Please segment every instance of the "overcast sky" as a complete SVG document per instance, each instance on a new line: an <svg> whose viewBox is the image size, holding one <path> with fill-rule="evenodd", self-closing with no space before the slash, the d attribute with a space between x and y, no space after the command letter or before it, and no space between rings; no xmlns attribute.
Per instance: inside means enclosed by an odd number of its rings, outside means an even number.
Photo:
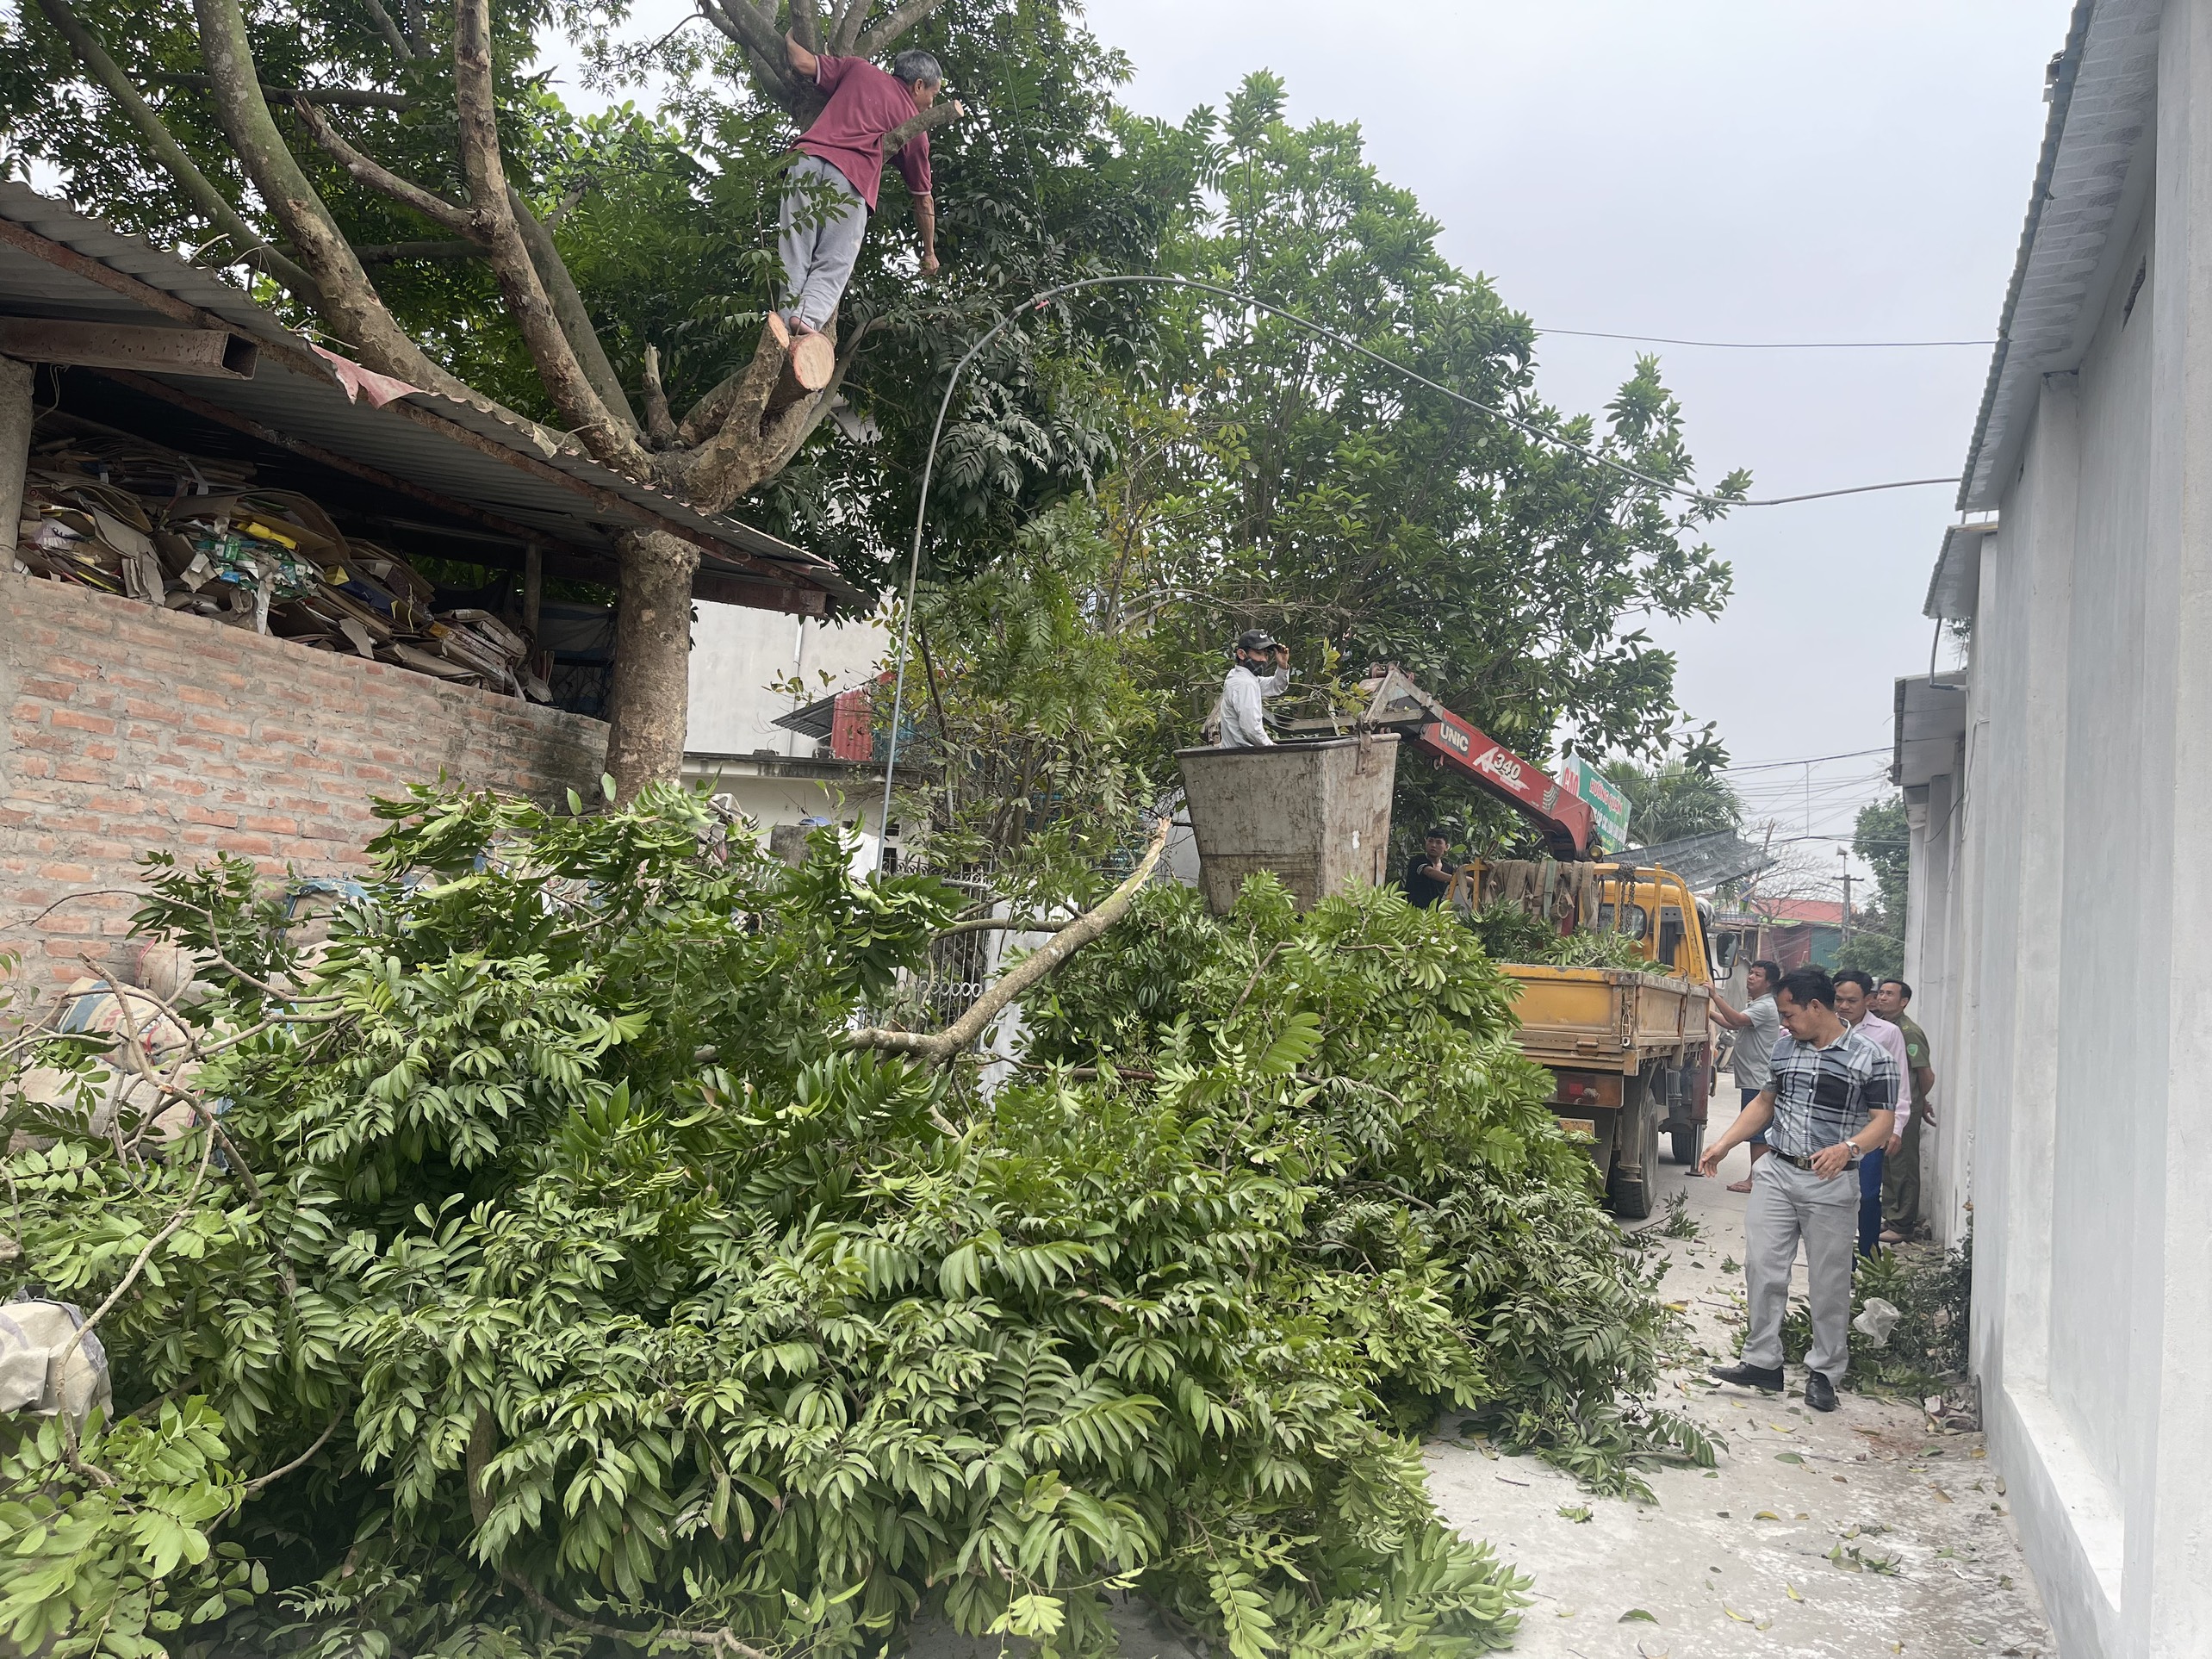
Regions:
<svg viewBox="0 0 2212 1659"><path fill-rule="evenodd" d="M2044 117L2043 65L2062 43L2069 0L1411 0L1372 9L1298 0L1090 0L1090 24L1135 65L1125 100L1141 112L1177 118L1263 66L1287 78L1291 119L1357 121L1382 174L1417 193L1456 264L1487 274L1538 326L1732 341L1985 339L1993 334L2022 221ZM1736 596L1719 621L1653 631L1680 655L1679 700L1694 720L1715 720L1739 766L1881 749L1889 743L1893 678L1927 669L1932 631L1920 607L1954 490L1940 488L1737 513L1712 538L1736 570ZM1989 363L1988 347L1886 351L1722 351L1550 336L1540 344L1544 395L1567 410L1600 408L1642 349L1661 353L1666 381L1682 400L1701 479L1749 466L1760 496L1957 473ZM1847 830L1855 805L1877 792L1884 757L1868 754L1812 769L1774 768L1737 774L1755 812L1777 817L1783 834ZM684 0L647 0L637 22L656 31L690 9ZM1365 18L1389 21L1389 34L1362 35Z"/></svg>
<svg viewBox="0 0 2212 1659"><path fill-rule="evenodd" d="M1487 275L1539 326L1721 340L1985 339L1992 337L2022 225L2044 118L2043 65L2062 43L2068 0L1432 0L1368 9L1306 0L1092 0L1091 24L1136 67L1126 100L1142 112L1177 117L1262 65L1287 78L1292 118L1358 121L1381 173L1419 195L1454 263ZM1920 607L1954 490L1939 488L1736 513L1712 537L1736 572L1736 595L1720 621L1653 630L1680 655L1680 702L1693 718L1715 720L1739 765L1886 746L1895 676L1926 671L1932 631ZM1756 497L1958 472L1990 359L1989 349L1725 351L1550 336L1540 342L1540 385L1563 408L1600 408L1643 349L1661 353L1665 380L1683 401L1701 479L1749 466ZM1816 831L1845 826L1885 761L1872 755L1813 769L1811 817ZM1805 818L1804 773L1775 768L1738 775L1748 797L1795 832ZM1388 36L1360 37L1361 17L1390 20Z"/></svg>

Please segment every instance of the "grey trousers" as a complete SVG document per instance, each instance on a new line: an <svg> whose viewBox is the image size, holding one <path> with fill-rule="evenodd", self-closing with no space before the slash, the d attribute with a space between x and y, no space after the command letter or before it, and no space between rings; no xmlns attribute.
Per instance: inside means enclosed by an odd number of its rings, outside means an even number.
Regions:
<svg viewBox="0 0 2212 1659"><path fill-rule="evenodd" d="M1828 1180L1789 1164L1779 1156L1768 1156L1756 1164L1745 1220L1749 1327L1742 1359L1747 1364L1777 1370L1785 1364L1781 1333L1800 1238L1805 1251L1814 1340L1807 1358L1809 1367L1839 1382L1848 1370L1852 1284L1861 1186L1855 1169Z"/></svg>
<svg viewBox="0 0 2212 1659"><path fill-rule="evenodd" d="M857 191L833 165L815 156L802 154L791 166L780 204L778 247L785 277L786 315L817 330L825 326L852 276L866 233L869 213Z"/></svg>

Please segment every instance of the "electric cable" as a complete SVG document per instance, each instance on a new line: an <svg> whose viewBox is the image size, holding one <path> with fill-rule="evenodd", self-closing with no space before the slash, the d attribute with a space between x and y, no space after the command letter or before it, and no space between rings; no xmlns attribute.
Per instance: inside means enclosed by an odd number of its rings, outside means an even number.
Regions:
<svg viewBox="0 0 2212 1659"><path fill-rule="evenodd" d="M1025 313L1041 311L1053 299L1089 289L1118 286L1170 287L1209 293L1275 316L1464 406L1502 421L1541 443L1579 457L1669 495L1718 507L1777 506L1844 495L1957 482L1957 477L1901 481L1776 498L1735 500L1661 481L1594 450L1587 449L1520 417L1439 383L1338 332L1271 302L1221 284L1174 274L1125 273L1080 278L1038 291L1006 313L962 354L949 374L933 426L922 475L894 675L894 701L885 758L877 867L880 872L885 854L914 599L937 450L954 394L967 365Z"/></svg>
<svg viewBox="0 0 2212 1659"><path fill-rule="evenodd" d="M1892 752L1890 745L1883 747L1820 756L1728 767L1718 769L1724 774L1800 767L1839 760L1856 758Z"/></svg>
<svg viewBox="0 0 2212 1659"><path fill-rule="evenodd" d="M1534 333L1671 345L1712 349L1752 351L1787 350L1888 350L1960 347L1991 347L1999 343L1994 339L1940 339L1868 341L1717 341L1552 327L1535 327Z"/></svg>

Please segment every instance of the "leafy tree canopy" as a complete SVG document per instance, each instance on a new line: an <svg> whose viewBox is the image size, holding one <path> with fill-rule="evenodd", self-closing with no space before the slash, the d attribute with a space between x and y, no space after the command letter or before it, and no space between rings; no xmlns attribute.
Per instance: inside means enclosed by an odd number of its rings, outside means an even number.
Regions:
<svg viewBox="0 0 2212 1659"><path fill-rule="evenodd" d="M1227 636L1257 623L1295 644L1315 704L1375 662L1395 662L1482 730L1542 759L1562 727L1591 747L1659 751L1672 724L1672 659L1636 626L1640 615L1714 615L1728 596L1728 570L1698 537L1749 481L1734 475L1707 500L1676 499L1623 471L1681 485L1693 479L1678 405L1645 360L1600 419L1560 414L1535 393L1534 332L1485 279L1459 272L1436 249L1436 227L1409 193L1379 179L1352 126L1287 124L1282 80L1260 72L1243 81L1222 113L1196 112L1174 139L1199 149L1206 188L1165 250L1176 269L1252 292L1563 441L1554 444L1407 382L1286 321L1196 292L1169 292L1159 392L1182 424L1156 458L1137 459L1137 508L1147 514L1135 587L1200 594L1160 613L1187 660L1214 662Z"/></svg>
<svg viewBox="0 0 2212 1659"><path fill-rule="evenodd" d="M1603 775L1626 796L1631 805L1630 836L1637 846L1648 846L1701 835L1737 830L1742 827L1743 804L1730 786L1711 771L1675 761L1649 767L1623 760L1606 765Z"/></svg>
<svg viewBox="0 0 2212 1659"><path fill-rule="evenodd" d="M0 1420L0 1637L26 1651L148 1659L165 1651L491 1654L693 1650L831 1659L878 1648L923 1613L1070 1654L1109 1647L1102 1595L1140 1588L1241 1658L1484 1651L1508 1639L1518 1581L1437 1520L1408 1432L1448 1404L1615 1490L1637 1488L1637 1459L1712 1455L1693 1428L1631 1402L1653 1387L1664 1309L1595 1202L1588 1158L1554 1126L1543 1075L1512 1048L1508 985L1458 923L1373 891L1299 916L1271 878L1218 923L1184 890L1158 890L1030 1003L1036 1030L1013 1079L985 1098L969 1073L853 1051L850 1028L923 954L957 901L929 878L857 883L830 831L797 869L764 857L695 798L656 786L631 811L557 817L515 801L419 791L379 842L368 892L309 929L235 861L189 873L158 861L141 923L201 952L213 989L164 1072L188 1116L163 1134L132 1112L96 1133L100 1042L55 1036L32 1051L75 1086L0 1086L15 1251L0 1260L0 1295L31 1283L93 1309L115 1372L115 1417Z"/></svg>
<svg viewBox="0 0 2212 1659"><path fill-rule="evenodd" d="M1904 938L1907 912L1910 859L1907 810L1900 794L1861 807L1855 819L1853 851L1873 870L1876 885L1873 904L1855 904L1851 939L1839 952L1840 966L1860 968L1880 979L1901 975L1904 971Z"/></svg>

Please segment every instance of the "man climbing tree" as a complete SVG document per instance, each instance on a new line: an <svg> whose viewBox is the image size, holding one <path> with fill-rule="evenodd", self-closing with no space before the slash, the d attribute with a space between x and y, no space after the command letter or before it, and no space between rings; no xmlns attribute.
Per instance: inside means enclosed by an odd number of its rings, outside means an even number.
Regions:
<svg viewBox="0 0 2212 1659"><path fill-rule="evenodd" d="M784 320L792 331L795 357L827 326L854 268L870 219L876 210L882 170L892 136L910 132L894 158L912 199L924 276L937 271L929 134L916 128L916 115L932 108L943 86L943 71L934 54L916 49L898 53L889 75L861 58L815 53L786 34L786 53L793 71L830 95L826 108L799 140L780 206L779 250L786 281ZM956 115L966 111L956 101L950 107Z"/></svg>
<svg viewBox="0 0 2212 1659"><path fill-rule="evenodd" d="M173 199L171 234L215 248L275 286L345 355L376 372L531 427L541 445L577 452L707 513L719 513L788 466L827 416L875 319L838 340L824 327L800 362L782 316L768 314L749 357L738 357L684 410L672 406L658 343L598 321L553 233L593 181L530 190L520 181L562 154L569 121L523 72L551 9L465 0L408 5L301 3L270 14L234 0L153 8L92 0L36 0L39 36L0 41L6 76L47 87L82 76L114 107L115 130L88 147L58 118L26 147L88 159L96 173L120 149L151 165L95 208L113 210L151 184ZM694 544L662 531L624 531L608 767L624 798L645 781L677 775L684 740ZM924 131L966 112L918 99L866 63L937 10L941 0L857 0L827 9L809 0L699 0L699 16L721 33L761 98L803 125L836 101L834 79L802 77L780 25L807 59L853 65L899 90L904 115L873 136L926 158ZM537 382L523 394L546 418L495 406L449 363L472 322L419 305L423 272L480 264L493 310ZM406 239L370 239L363 227L388 224ZM863 195L875 197L880 151ZM637 375L618 368L612 340Z"/></svg>

